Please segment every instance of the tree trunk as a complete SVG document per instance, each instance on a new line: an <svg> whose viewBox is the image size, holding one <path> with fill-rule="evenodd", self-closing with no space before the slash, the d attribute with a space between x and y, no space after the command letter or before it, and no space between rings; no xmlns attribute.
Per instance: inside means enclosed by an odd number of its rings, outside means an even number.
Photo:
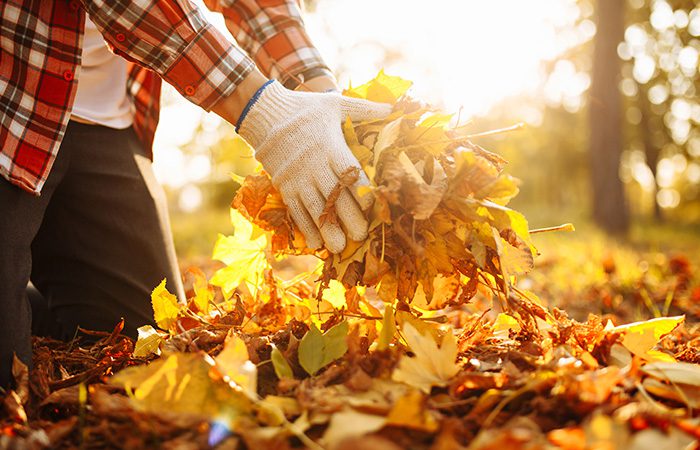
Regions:
<svg viewBox="0 0 700 450"><path fill-rule="evenodd" d="M653 212L655 221L659 222L663 221L663 214L659 204L656 198L656 194L658 191L658 185L656 180L657 172L657 166L659 161L660 149L658 145L654 142L651 126L652 114L648 98L648 90L644 85L639 85L639 106L641 114L640 130L644 147L646 162L652 173L654 178L653 204L655 208Z"/></svg>
<svg viewBox="0 0 700 450"><path fill-rule="evenodd" d="M626 232L629 224L629 215L622 182L619 177L619 169L623 143L622 134L622 125L621 96L618 89L618 84L620 77L620 62L617 55L617 46L622 40L624 32L624 0L597 0L597 31L595 43L589 107L590 115L590 163L593 195L593 220L606 231L617 234Z"/></svg>

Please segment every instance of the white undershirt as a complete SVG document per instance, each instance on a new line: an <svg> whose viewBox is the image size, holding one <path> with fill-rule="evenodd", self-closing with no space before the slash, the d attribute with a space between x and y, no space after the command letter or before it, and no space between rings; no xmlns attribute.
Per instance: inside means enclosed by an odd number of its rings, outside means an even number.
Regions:
<svg viewBox="0 0 700 450"><path fill-rule="evenodd" d="M82 53L82 62L72 114L80 119L117 129L125 129L133 124L133 112L132 103L127 94L127 62L122 58L112 53L94 23L86 17L85 30Z"/></svg>

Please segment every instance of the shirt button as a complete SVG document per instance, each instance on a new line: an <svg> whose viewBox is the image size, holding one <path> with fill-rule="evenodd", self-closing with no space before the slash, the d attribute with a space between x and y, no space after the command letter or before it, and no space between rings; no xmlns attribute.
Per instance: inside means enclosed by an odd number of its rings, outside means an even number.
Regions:
<svg viewBox="0 0 700 450"><path fill-rule="evenodd" d="M189 85L185 87L185 93L189 96L190 96L194 95L195 91L194 87L190 85Z"/></svg>
<svg viewBox="0 0 700 450"><path fill-rule="evenodd" d="M76 11L80 8L80 4L78 1L74 0L70 2L69 6L72 11Z"/></svg>
<svg viewBox="0 0 700 450"><path fill-rule="evenodd" d="M118 33L116 36L116 40L119 42L124 42L126 39L125 35L122 33Z"/></svg>
<svg viewBox="0 0 700 450"><path fill-rule="evenodd" d="M63 78L67 81L72 81L74 78L74 74L72 71L68 70L65 70L63 74Z"/></svg>

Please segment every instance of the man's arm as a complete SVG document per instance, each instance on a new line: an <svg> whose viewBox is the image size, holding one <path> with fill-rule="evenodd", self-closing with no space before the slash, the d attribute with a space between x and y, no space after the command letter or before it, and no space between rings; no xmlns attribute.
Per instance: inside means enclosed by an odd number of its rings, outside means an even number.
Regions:
<svg viewBox="0 0 700 450"><path fill-rule="evenodd" d="M156 0L135 2L128 0L80 0L95 24L116 53L125 58L151 69L173 86L186 98L206 110L210 110L237 91L236 97L244 96L251 88L238 90L237 87L247 79L254 80L263 76L255 69L255 63L239 48L207 21L200 10L188 0ZM235 121L236 110L228 111L226 119Z"/></svg>
<svg viewBox="0 0 700 450"><path fill-rule="evenodd" d="M205 109L214 111L237 126L237 131L256 149L256 157L271 176L273 184L279 189L292 217L306 238L308 247L319 248L324 244L333 254L342 251L348 238L358 241L367 237L368 224L362 210L369 206L367 197L359 197L357 186L369 183L344 139L340 125L347 119L362 120L386 116L391 110L391 106L329 94L293 92L276 81L270 81L256 69L252 60L206 21L199 10L187 0L143 0L136 2L125 0L112 0L108 6L104 0L82 0L93 21L118 54L152 69L190 100ZM337 185L341 176L351 170L359 172L359 180L354 187L342 191L336 202L340 223L323 223L321 216L326 200Z"/></svg>
<svg viewBox="0 0 700 450"><path fill-rule="evenodd" d="M203 0L211 10L222 13L227 27L238 43L251 57L264 75L278 80L286 87L321 92L337 88L335 79L306 32L298 0Z"/></svg>

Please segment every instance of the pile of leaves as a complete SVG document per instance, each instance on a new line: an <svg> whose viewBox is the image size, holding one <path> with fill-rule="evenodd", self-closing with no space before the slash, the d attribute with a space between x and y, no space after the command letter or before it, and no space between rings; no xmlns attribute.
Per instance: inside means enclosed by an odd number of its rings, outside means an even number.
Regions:
<svg viewBox="0 0 700 450"><path fill-rule="evenodd" d="M349 118L343 126L346 142L369 178L370 186L359 187L359 194L373 198L373 206L369 213L369 236L362 242L349 241L342 254L330 255L323 251L317 254L324 259L322 282L326 288L330 280L340 280L347 289L355 286L376 287L378 297L389 304L398 301L424 309L433 310L468 302L475 294L480 283L509 298L512 276L530 271L536 251L531 240L526 219L522 214L505 206L518 192L516 180L503 172L505 160L472 143L463 130L469 125L449 127L453 116L436 111L404 95L412 83L381 73L367 84L344 91L344 95L395 105L393 113L381 120L372 120L353 123ZM280 196L265 173L246 177L232 205L255 224L270 232L273 253L308 254L302 237L289 218ZM334 203L343 188L356 188L358 173L350 171L341 177L341 182L330 196L319 222L339 223Z"/></svg>
<svg viewBox="0 0 700 450"><path fill-rule="evenodd" d="M592 315L584 324L570 319L563 311L553 310L551 323L541 323L538 329L529 329L516 317L501 313L491 320L484 314L448 313L449 325L419 319L408 313L389 308L381 321L348 317L322 333L315 325L296 320L252 334L245 331L252 316L231 311L223 315L196 313L186 305L170 312L159 303L164 291L154 292L154 304L160 327L169 322L167 334L145 326L137 343L119 334L120 326L92 345L35 339L35 368L31 373L18 361L14 364L18 388L5 394L1 419L0 448L161 448L338 449L364 448L389 449L490 449L687 448L700 437L697 409L700 404L700 326L683 324L683 317L663 318L615 327ZM191 319L198 325L182 330Z"/></svg>
<svg viewBox="0 0 700 450"><path fill-rule="evenodd" d="M661 317L625 325L594 315L577 322L560 309L542 307L534 294L518 287L514 275L531 268L534 251L524 217L504 205L517 191L513 179L501 173L503 161L447 129L447 118L403 97L406 82L383 75L347 94L396 103L394 115L381 121L345 125L346 138L373 182L365 194L375 196L367 241L351 243L342 255L316 254L322 261L306 271L283 254L306 254L303 239L288 219L283 203L264 174L246 179L230 211L234 234L217 238L212 258L221 263L210 277L198 268L186 271L188 300L182 304L161 284L151 293L156 327L142 326L135 342L121 334L122 323L111 333L86 332L68 343L35 337L33 370L15 360L15 389L3 393L0 414L0 448L75 448L368 449L481 449L696 448L700 433L700 327L697 316ZM332 200L323 220L335 220ZM353 174L347 174L346 186L355 182Z"/></svg>

